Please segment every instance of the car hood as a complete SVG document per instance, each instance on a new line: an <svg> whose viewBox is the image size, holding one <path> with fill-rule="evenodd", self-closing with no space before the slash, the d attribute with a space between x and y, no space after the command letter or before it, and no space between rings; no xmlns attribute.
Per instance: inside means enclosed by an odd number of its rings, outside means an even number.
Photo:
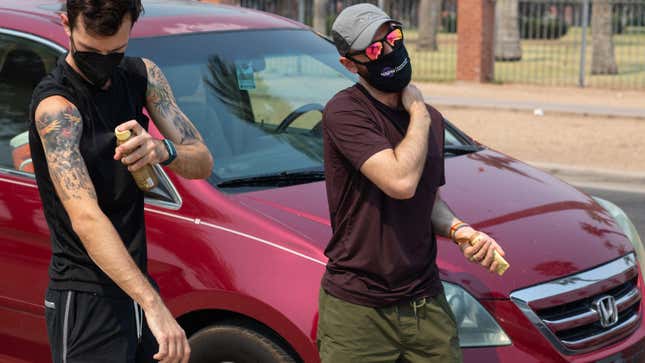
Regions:
<svg viewBox="0 0 645 363"><path fill-rule="evenodd" d="M457 216L495 238L504 249L510 268L502 277L489 273L479 266L468 262L455 245L443 238L438 239L438 263L442 279L461 285L478 298L507 298L513 290L555 279L597 266L626 254L633 250L629 241L606 211L596 204L592 198L554 177L498 152L488 149L475 153L446 159L446 185L441 188L441 195ZM233 197L241 203L289 229L322 250L331 237L325 182L319 182L242 194Z"/></svg>

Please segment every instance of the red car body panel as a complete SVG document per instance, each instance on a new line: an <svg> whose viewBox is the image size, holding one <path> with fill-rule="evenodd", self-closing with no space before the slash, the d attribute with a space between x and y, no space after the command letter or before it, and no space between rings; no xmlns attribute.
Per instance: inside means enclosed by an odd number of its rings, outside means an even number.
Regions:
<svg viewBox="0 0 645 363"><path fill-rule="evenodd" d="M269 327L305 362L318 362L315 340L319 284L326 261L323 251L331 233L324 182L238 194L223 194L205 181L190 181L168 173L183 200L182 208L173 210L151 205L146 206L149 259L149 270L160 286L162 296L179 322L187 322L198 312L209 312L203 324L215 323L222 314L245 316ZM618 354L629 355L645 338L645 328L642 324L628 339L593 352L574 356L564 356L553 347L509 298L512 291L595 267L624 255L634 249L608 214L588 196L550 176L495 151L485 150L478 153L446 159L447 185L441 189L442 196L457 214L501 241L512 268L501 278L465 261L459 250L444 238L439 238L438 263L442 279L464 287L493 315L512 340L512 346L464 349L465 361L496 362L590 361ZM50 359L45 329L43 300L50 254L49 234L34 179L0 172L0 313L0 362L44 362ZM305 27L297 23L275 16L237 8L196 5L182 5L183 10L198 6L200 11L168 14L149 14L134 26L133 37L169 35L190 32ZM29 1L1 1L0 6L0 27L33 34L66 48L68 42L55 11L61 2ZM159 136L158 131L151 125L151 134Z"/></svg>
<svg viewBox="0 0 645 363"><path fill-rule="evenodd" d="M448 159L446 171L447 185L441 189L442 197L456 214L501 242L512 266L502 279L495 275L485 273L478 265L463 264L463 255L445 239L439 239L439 262L444 280L468 287L470 292L479 298L504 298L517 289L591 268L624 255L633 248L623 233L616 231L617 227L611 217L589 197L548 175L491 149L479 153ZM242 203L253 207L260 213L266 214L292 229L323 249L330 236L329 217L324 186L316 183L296 187L242 194L236 197ZM570 224L573 219L579 223ZM589 251L581 255L580 251Z"/></svg>

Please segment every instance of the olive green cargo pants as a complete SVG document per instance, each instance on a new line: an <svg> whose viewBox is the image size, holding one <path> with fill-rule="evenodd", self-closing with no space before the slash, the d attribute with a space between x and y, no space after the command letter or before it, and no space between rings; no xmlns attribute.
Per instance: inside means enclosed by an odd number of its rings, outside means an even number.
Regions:
<svg viewBox="0 0 645 363"><path fill-rule="evenodd" d="M322 363L356 363L437 362L446 363L462 361L455 319L443 293L435 297L415 301L416 310L411 302L407 302L384 308L373 308L352 304L332 296L321 289L319 300L319 319L317 337L317 343Z"/></svg>

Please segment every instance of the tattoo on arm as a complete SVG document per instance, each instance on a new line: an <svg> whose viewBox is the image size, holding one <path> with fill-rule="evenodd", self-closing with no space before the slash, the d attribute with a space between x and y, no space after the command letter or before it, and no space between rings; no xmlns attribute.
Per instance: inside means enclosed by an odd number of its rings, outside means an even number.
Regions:
<svg viewBox="0 0 645 363"><path fill-rule="evenodd" d="M180 135L180 143L188 142L197 140L202 141L202 137L188 118L178 107L169 84L163 73L157 65L149 61L145 61L148 72L148 78L147 97L149 105L154 109L151 111L171 121Z"/></svg>
<svg viewBox="0 0 645 363"><path fill-rule="evenodd" d="M446 237L450 237L450 229L454 222L457 218L455 216L453 212L445 202L437 195L434 205L431 217L431 221L433 225L434 230L436 234Z"/></svg>
<svg viewBox="0 0 645 363"><path fill-rule="evenodd" d="M42 141L48 163L50 175L61 200L65 201L87 197L97 200L94 187L79 149L79 144L82 132L82 120L78 109L71 105L53 112L43 112L36 120L36 125Z"/></svg>

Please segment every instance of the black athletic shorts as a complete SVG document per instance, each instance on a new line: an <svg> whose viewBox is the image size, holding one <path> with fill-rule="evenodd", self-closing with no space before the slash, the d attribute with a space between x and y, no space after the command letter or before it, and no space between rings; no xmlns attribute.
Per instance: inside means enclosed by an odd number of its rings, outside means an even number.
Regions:
<svg viewBox="0 0 645 363"><path fill-rule="evenodd" d="M67 290L59 290L47 289L45 300L47 329L52 353L53 363L72 363L157 362L151 357L158 352L158 343L148 328L142 309L131 299L102 296L95 293Z"/></svg>

